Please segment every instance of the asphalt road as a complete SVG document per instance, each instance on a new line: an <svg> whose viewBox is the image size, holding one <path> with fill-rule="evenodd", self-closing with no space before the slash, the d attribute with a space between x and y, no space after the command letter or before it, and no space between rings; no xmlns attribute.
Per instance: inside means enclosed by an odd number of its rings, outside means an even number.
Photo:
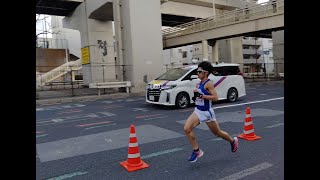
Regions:
<svg viewBox="0 0 320 180"><path fill-rule="evenodd" d="M214 105L215 112L221 129L233 136L238 136L243 132L247 106L251 109L252 120L255 134L262 138L254 141L239 139L239 148L236 153L232 153L228 142L214 136L204 124L199 125L195 130L198 143L205 153L195 164L187 161L193 149L185 137L183 129L184 122L193 111L194 106L182 110L169 107L147 104L142 96L132 97L124 99L107 99L92 101L67 103L42 106L37 106L36 133L37 150L36 163L36 179L92 179L96 180L117 179L206 179L232 180L243 179L247 180L266 179L280 180L284 179L284 97L283 83L277 82L270 83L255 83L247 86L247 95L234 103L220 102ZM119 164L127 160L130 129L130 125L135 125L141 159L150 167L133 172L129 172Z"/></svg>

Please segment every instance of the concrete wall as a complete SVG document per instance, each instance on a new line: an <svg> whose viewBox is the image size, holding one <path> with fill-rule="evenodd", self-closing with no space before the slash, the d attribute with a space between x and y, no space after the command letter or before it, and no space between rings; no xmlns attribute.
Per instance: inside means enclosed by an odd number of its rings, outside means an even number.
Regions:
<svg viewBox="0 0 320 180"><path fill-rule="evenodd" d="M123 61L126 66L125 79L131 81L133 85L132 92L140 92L145 90L146 85L145 78L149 81L155 78L164 72L162 57L162 41L161 24L160 1L141 0L137 1L127 0L121 0L121 13L123 29L122 27L123 35Z"/></svg>
<svg viewBox="0 0 320 180"><path fill-rule="evenodd" d="M64 49L52 49L36 48L36 71L42 73L44 73L49 71L65 63L66 63L66 50Z"/></svg>

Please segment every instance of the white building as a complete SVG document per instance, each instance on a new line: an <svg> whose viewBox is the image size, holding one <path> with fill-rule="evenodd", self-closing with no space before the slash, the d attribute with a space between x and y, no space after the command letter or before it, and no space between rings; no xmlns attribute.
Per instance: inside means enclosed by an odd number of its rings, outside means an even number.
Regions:
<svg viewBox="0 0 320 180"><path fill-rule="evenodd" d="M68 49L70 54L71 54L79 58L81 57L81 45L80 32L77 30L63 28L62 22L63 16L51 16L52 34L52 38L54 41L66 43L65 45Z"/></svg>
<svg viewBox="0 0 320 180"><path fill-rule="evenodd" d="M265 38L263 39L262 40L263 59L266 66L266 72L268 73L272 73L274 72L274 68L273 51L273 41L274 40Z"/></svg>

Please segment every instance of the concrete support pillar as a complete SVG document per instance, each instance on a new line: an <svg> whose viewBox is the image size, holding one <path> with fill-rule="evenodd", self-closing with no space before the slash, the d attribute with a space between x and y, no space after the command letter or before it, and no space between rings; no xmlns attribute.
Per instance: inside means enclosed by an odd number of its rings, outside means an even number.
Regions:
<svg viewBox="0 0 320 180"><path fill-rule="evenodd" d="M216 41L214 46L212 46L212 62L219 62L219 41Z"/></svg>
<svg viewBox="0 0 320 180"><path fill-rule="evenodd" d="M212 46L212 62L219 62L219 41L216 41L214 46ZM215 0L212 0L213 6L213 16L216 16L216 13Z"/></svg>
<svg viewBox="0 0 320 180"><path fill-rule="evenodd" d="M243 52L242 37L237 37L235 38L231 38L229 42L230 54L230 63L237 63L241 65L240 68L241 69L243 69Z"/></svg>
<svg viewBox="0 0 320 180"><path fill-rule="evenodd" d="M203 40L202 43L203 58L203 61L208 61L209 60L208 47L208 41L207 40Z"/></svg>
<svg viewBox="0 0 320 180"><path fill-rule="evenodd" d="M125 80L123 74L124 65L123 58L123 49L124 51L122 40L122 30L121 32L122 26L121 9L121 7L120 0L113 0L113 15L114 21L115 39L116 58L117 59L116 64L116 74L120 81L124 81Z"/></svg>
<svg viewBox="0 0 320 180"><path fill-rule="evenodd" d="M91 83L104 82L113 81L117 81L120 76L116 76L115 67L114 42L113 33L112 21L103 21L89 18L92 11L93 6L97 1L90 0L90 1L87 0L78 6L71 16L65 18L63 26L67 28L79 30L81 38L81 52L86 55L87 59L82 57L82 65L83 77L84 85L88 85Z"/></svg>
<svg viewBox="0 0 320 180"><path fill-rule="evenodd" d="M231 63L238 63L241 65L240 67L242 71L243 65L243 52L242 37L235 37L237 38L233 38L222 40L219 41L219 45L221 49L219 50L220 56L220 62Z"/></svg>
<svg viewBox="0 0 320 180"><path fill-rule="evenodd" d="M284 30L280 30L282 31L278 31L272 32L273 48L273 52L274 70L276 76L279 76L279 73L283 73L284 71Z"/></svg>
<svg viewBox="0 0 320 180"><path fill-rule="evenodd" d="M216 14L215 1L216 0L212 0L213 8L213 16L217 15Z"/></svg>
<svg viewBox="0 0 320 180"><path fill-rule="evenodd" d="M120 19L121 24L119 33L116 37L116 41L122 41L122 51L119 50L123 57L124 73L124 79L131 81L133 88L131 88L131 92L144 92L146 87L147 82L155 78L164 72L165 72L165 67L162 60L162 41L161 22L160 1L142 0L137 1L127 0L121 0L117 1L121 4L121 8L117 9L121 12L114 14L114 19ZM121 39L119 39L119 34L121 34ZM119 26L115 26L119 29Z"/></svg>
<svg viewBox="0 0 320 180"><path fill-rule="evenodd" d="M81 42L82 48L87 47L89 48L90 60L88 64L83 64L83 68L84 84L87 85L90 83L105 82L112 81L116 81L118 77L116 76L115 69L114 42L113 38L113 34L112 21L105 21L105 22L87 18L87 31L81 32L81 37L87 36L87 39L82 37Z"/></svg>

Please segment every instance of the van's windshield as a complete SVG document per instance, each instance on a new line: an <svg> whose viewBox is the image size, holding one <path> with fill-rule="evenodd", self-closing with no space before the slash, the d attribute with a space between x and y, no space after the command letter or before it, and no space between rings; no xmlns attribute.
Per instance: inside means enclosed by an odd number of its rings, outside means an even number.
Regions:
<svg viewBox="0 0 320 180"><path fill-rule="evenodd" d="M175 68L171 69L166 72L157 78L156 80L165 80L174 81L180 78L184 75L190 70L186 69L178 68Z"/></svg>

